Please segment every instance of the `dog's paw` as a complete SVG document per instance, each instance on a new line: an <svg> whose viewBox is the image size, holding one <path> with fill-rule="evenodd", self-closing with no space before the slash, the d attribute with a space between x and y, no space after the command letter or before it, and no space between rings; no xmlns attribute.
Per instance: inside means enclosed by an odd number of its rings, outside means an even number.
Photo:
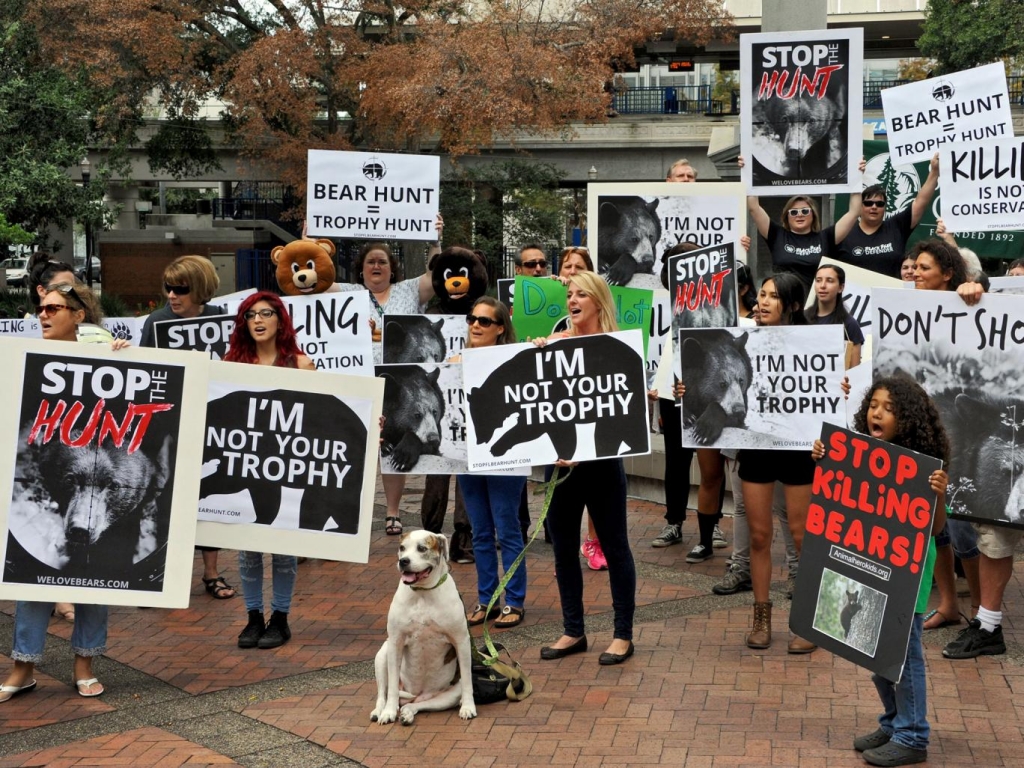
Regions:
<svg viewBox="0 0 1024 768"><path fill-rule="evenodd" d="M378 714L377 721L380 725L394 723L398 715L397 708L385 708Z"/></svg>
<svg viewBox="0 0 1024 768"><path fill-rule="evenodd" d="M413 724L416 711L413 707L406 705L400 711L400 720L403 725L409 725Z"/></svg>
<svg viewBox="0 0 1024 768"><path fill-rule="evenodd" d="M477 711L474 703L468 703L461 706L459 713L460 718L464 720L472 719L477 716Z"/></svg>
<svg viewBox="0 0 1024 768"><path fill-rule="evenodd" d="M370 715L371 722L378 722L380 714L380 707L373 709Z"/></svg>

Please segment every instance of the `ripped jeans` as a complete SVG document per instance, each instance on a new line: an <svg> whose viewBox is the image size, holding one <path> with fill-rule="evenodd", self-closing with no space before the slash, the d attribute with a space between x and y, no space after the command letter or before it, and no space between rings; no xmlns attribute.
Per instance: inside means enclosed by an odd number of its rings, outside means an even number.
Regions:
<svg viewBox="0 0 1024 768"><path fill-rule="evenodd" d="M298 561L296 556L272 554L272 593L271 610L288 614L294 590ZM239 569L247 611L254 610L263 611L263 553L244 551L239 551Z"/></svg>

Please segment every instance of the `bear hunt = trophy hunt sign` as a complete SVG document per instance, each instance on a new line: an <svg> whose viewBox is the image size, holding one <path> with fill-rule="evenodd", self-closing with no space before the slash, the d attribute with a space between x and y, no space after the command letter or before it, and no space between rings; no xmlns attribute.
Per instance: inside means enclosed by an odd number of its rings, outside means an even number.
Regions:
<svg viewBox="0 0 1024 768"><path fill-rule="evenodd" d="M544 277L538 278L517 276L515 280L515 292L520 298L516 305L517 311L513 318L517 338L521 341L547 337L553 333L567 331L570 326L567 303L567 288L558 280ZM653 294L651 290L609 286L615 307L617 324L620 330L641 329L645 353L647 349L651 325Z"/></svg>
<svg viewBox="0 0 1024 768"><path fill-rule="evenodd" d="M382 364L423 363L441 363L461 353L466 344L468 329L465 315L411 315L387 314L382 320Z"/></svg>
<svg viewBox="0 0 1024 768"><path fill-rule="evenodd" d="M944 193L941 199L941 213L947 227L953 232L992 231L1024 228L1024 139L1011 137L971 144L953 144L940 150L940 169Z"/></svg>
<svg viewBox="0 0 1024 768"><path fill-rule="evenodd" d="M371 341L371 330L368 323L371 313L368 292L363 289L341 292L302 296L280 296L290 314L296 335L296 340L303 353L308 356L320 371L373 376L373 353ZM236 316L240 302L227 302L226 311L232 318ZM205 349L200 339L200 349Z"/></svg>
<svg viewBox="0 0 1024 768"><path fill-rule="evenodd" d="M597 269L611 285L657 290L665 288L661 280L664 253L673 246L689 242L701 247L736 242L745 232L747 217L744 186L738 183L658 183L588 184L587 192L589 221L599 224L588 229L588 244Z"/></svg>
<svg viewBox="0 0 1024 768"><path fill-rule="evenodd" d="M868 436L824 424L821 435L826 455L816 465L789 627L796 634L891 681L900 681L920 584L926 568L936 495L928 483L931 473L941 468L941 461Z"/></svg>
<svg viewBox="0 0 1024 768"><path fill-rule="evenodd" d="M507 468L550 464L559 459L581 461L650 453L650 446L641 333L636 330L551 340L543 348L530 344L503 345L465 350L463 357L464 390L468 407L467 448L470 470L484 472Z"/></svg>
<svg viewBox="0 0 1024 768"><path fill-rule="evenodd" d="M872 297L876 308L873 365L875 378L903 371L919 382L933 399L939 411L951 445L947 504L952 516L977 522L1024 528L1024 366L1024 302L1018 297L986 293L978 304L969 307L953 292L876 289Z"/></svg>
<svg viewBox="0 0 1024 768"><path fill-rule="evenodd" d="M306 217L309 236L314 237L433 241L437 239L435 223L439 208L440 157L422 155L308 150Z"/></svg>
<svg viewBox="0 0 1024 768"><path fill-rule="evenodd" d="M751 194L789 195L846 192L860 183L858 164L861 156L863 29L862 28L745 34L740 36L741 151L747 160L740 177Z"/></svg>
<svg viewBox="0 0 1024 768"><path fill-rule="evenodd" d="M678 345L681 368L679 379L686 387L682 403L682 443L684 447L710 448L810 449L824 422L846 424L846 412L841 384L844 374L844 346L842 325L761 327L740 329L684 329L679 332Z"/></svg>
<svg viewBox="0 0 1024 768"><path fill-rule="evenodd" d="M882 90L881 95L887 135L894 165L902 165L930 160L934 153L954 143L971 144L984 140L1012 138L1014 131L1004 65L998 62L967 70L943 75ZM949 178L943 170L943 184Z"/></svg>
<svg viewBox="0 0 1024 768"><path fill-rule="evenodd" d="M194 447L202 440L207 361L203 355L128 348L113 353L107 345L57 344L48 340L0 339L7 372L0 382L0 424L5 437L0 443L0 485L9 502L0 506L0 560L3 564L0 599L179 608L188 607L199 482L199 461Z"/></svg>
<svg viewBox="0 0 1024 768"><path fill-rule="evenodd" d="M196 542L200 545L364 563L368 558L383 388L383 383L373 377L338 375L326 376L302 370L212 362L210 366L207 418L202 444L202 474Z"/></svg>

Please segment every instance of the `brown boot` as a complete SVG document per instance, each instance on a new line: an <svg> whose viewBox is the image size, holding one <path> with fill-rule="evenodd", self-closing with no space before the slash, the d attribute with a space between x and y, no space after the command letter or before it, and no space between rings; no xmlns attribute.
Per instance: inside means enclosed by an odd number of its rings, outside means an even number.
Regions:
<svg viewBox="0 0 1024 768"><path fill-rule="evenodd" d="M810 653L817 649L817 645L809 641L794 634L791 638L788 645L788 653L793 654L803 654Z"/></svg>
<svg viewBox="0 0 1024 768"><path fill-rule="evenodd" d="M746 636L746 646L755 649L767 649L771 643L771 620L772 602L754 602L754 614L752 631Z"/></svg>

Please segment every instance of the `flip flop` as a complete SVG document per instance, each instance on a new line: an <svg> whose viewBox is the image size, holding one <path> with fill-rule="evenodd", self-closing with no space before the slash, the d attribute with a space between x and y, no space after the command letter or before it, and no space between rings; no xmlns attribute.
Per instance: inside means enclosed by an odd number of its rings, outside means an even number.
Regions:
<svg viewBox="0 0 1024 768"><path fill-rule="evenodd" d="M954 620L949 619L937 609L934 609L925 615L923 623L923 630L929 631L962 624L960 618L958 617ZM943 619L940 623L932 626L924 626L930 620L937 615Z"/></svg>
<svg viewBox="0 0 1024 768"><path fill-rule="evenodd" d="M221 600L230 599L236 596L237 593L234 587L228 584L221 575L209 579L202 578L206 590L214 599ZM230 592L230 594L225 593Z"/></svg>
<svg viewBox="0 0 1024 768"><path fill-rule="evenodd" d="M29 692L35 689L37 684L37 680L33 680L24 686L12 686L6 685L0 686L0 703L5 702L17 695Z"/></svg>
<svg viewBox="0 0 1024 768"><path fill-rule="evenodd" d="M401 535L403 531L402 523L399 517L393 516L387 516L385 519L385 528L386 534L390 536Z"/></svg>
<svg viewBox="0 0 1024 768"><path fill-rule="evenodd" d="M89 678L91 679L78 680L74 683L80 696L89 698L101 696L105 689L101 687L100 691L93 693L88 693L84 690L100 683L97 678Z"/></svg>
<svg viewBox="0 0 1024 768"><path fill-rule="evenodd" d="M501 617L494 621L493 626L496 628L511 628L519 625L522 621L525 615L525 609L507 605L501 610Z"/></svg>

